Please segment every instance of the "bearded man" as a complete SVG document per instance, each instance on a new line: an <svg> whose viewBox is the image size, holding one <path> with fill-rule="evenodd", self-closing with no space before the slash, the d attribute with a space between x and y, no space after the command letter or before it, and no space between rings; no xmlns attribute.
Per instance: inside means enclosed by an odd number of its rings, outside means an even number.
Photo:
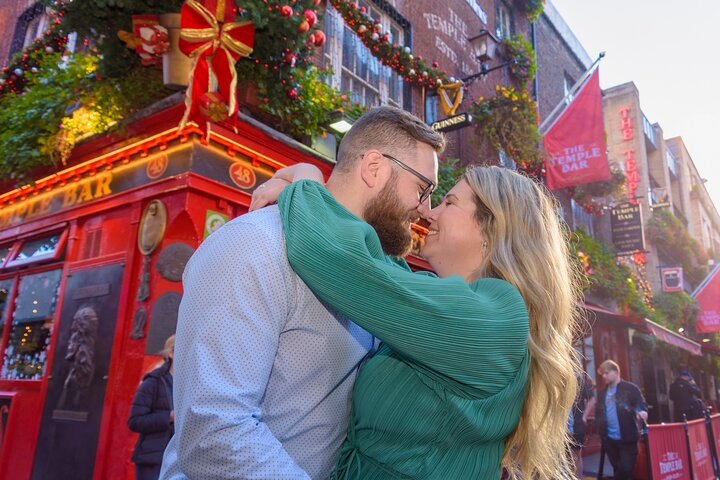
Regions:
<svg viewBox="0 0 720 480"><path fill-rule="evenodd" d="M184 295L180 306L176 338L175 357L183 368L176 371L174 380L175 434L165 452L161 479L202 478L325 478L331 473L346 432L353 384L360 364L374 347L373 336L321 303L292 270L286 257L282 225L276 205L236 218L209 236L190 259L183 276ZM375 227L385 252L398 258L407 254L412 245L410 224L429 211L429 197L437 185L437 154L445 148L445 139L416 117L395 107L378 107L360 118L340 143L337 163L326 187L348 210ZM352 284L338 287L353 289Z"/></svg>

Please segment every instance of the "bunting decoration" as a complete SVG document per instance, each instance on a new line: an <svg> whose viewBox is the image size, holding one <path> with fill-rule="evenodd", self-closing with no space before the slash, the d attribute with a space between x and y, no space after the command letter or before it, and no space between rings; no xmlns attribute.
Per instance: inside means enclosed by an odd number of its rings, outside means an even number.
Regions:
<svg viewBox="0 0 720 480"><path fill-rule="evenodd" d="M181 129L190 120L196 121L202 129L209 130L209 122L234 117L238 113L237 95L237 75L234 64L242 57L247 57L253 52L254 38L254 25L248 21L235 22L236 10L234 2L226 0L207 0L203 2L196 0L186 0L181 10L180 50L193 59L189 83L185 100L186 110L180 124Z"/></svg>

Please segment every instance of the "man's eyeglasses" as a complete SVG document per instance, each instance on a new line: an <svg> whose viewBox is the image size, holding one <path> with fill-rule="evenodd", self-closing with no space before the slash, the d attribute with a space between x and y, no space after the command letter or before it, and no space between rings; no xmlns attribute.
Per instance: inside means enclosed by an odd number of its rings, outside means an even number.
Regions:
<svg viewBox="0 0 720 480"><path fill-rule="evenodd" d="M419 204L424 203L437 188L437 184L407 165L401 161L397 159L392 156L382 153L381 155L386 158L394 162L403 169L409 172L414 175L422 181L427 184L424 188L420 194L419 200Z"/></svg>

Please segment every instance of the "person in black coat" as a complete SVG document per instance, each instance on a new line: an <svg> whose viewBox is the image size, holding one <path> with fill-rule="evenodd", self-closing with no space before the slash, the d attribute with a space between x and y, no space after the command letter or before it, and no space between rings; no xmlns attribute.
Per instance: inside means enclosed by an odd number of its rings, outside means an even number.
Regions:
<svg viewBox="0 0 720 480"><path fill-rule="evenodd" d="M598 394L596 410L596 422L597 430L601 437L603 447L613 467L615 480L632 480L632 474L637 457L639 434L638 421L647 422L648 412L645 400L637 385L620 379L620 369L617 363L611 360L605 360L597 370L604 380L607 386Z"/></svg>
<svg viewBox="0 0 720 480"><path fill-rule="evenodd" d="M683 422L683 413L687 420L703 418L704 414L704 405L701 399L701 390L697 385L689 371L684 370L680 374L671 385L669 393L670 397L674 404L675 422Z"/></svg>
<svg viewBox="0 0 720 480"><path fill-rule="evenodd" d="M165 359L162 365L146 374L136 392L131 409L128 425L131 430L140 434L131 459L136 465L136 480L155 480L159 478L164 451L174 432L174 417L172 393L174 335L166 339L163 355Z"/></svg>

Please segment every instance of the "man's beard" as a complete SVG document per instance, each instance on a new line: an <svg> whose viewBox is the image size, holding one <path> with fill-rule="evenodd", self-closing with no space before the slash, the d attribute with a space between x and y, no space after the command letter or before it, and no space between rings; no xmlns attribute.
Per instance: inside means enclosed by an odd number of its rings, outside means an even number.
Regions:
<svg viewBox="0 0 720 480"><path fill-rule="evenodd" d="M407 222L415 220L414 213L405 209L396 194L398 176L396 172L388 181L376 197L369 201L364 211L363 217L376 231L383 249L386 254L398 257L402 257L408 254L412 247L412 235Z"/></svg>

